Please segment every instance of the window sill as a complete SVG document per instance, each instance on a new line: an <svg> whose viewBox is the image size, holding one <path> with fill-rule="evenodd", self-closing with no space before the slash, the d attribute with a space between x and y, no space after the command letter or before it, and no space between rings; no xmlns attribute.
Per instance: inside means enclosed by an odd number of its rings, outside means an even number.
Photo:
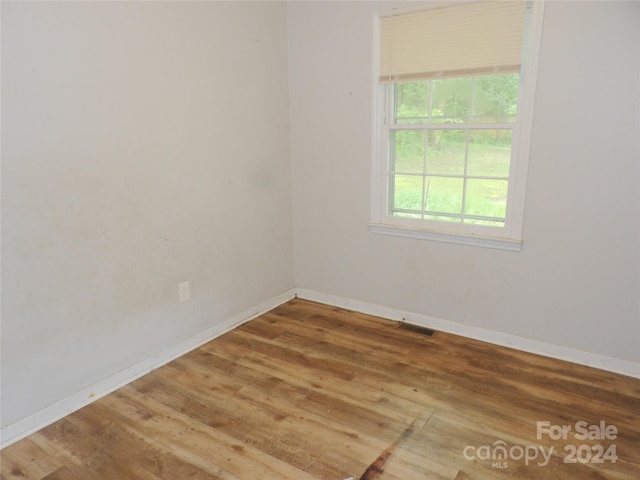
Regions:
<svg viewBox="0 0 640 480"><path fill-rule="evenodd" d="M373 233L385 235L442 242L455 244L488 248L518 252L521 250L522 241L504 238L488 237L473 235L447 233L443 233L430 230L416 229L389 225L377 224L369 224L369 231Z"/></svg>

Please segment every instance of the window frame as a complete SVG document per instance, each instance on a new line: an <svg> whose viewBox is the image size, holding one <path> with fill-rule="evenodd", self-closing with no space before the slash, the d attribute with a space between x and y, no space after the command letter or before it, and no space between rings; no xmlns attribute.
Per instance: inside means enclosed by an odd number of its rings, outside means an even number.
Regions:
<svg viewBox="0 0 640 480"><path fill-rule="evenodd" d="M380 12L374 16L373 106L373 153L371 187L371 211L369 229L372 233L516 251L521 249L526 186L533 114L544 8L544 1L528 1L525 20L517 115L514 123L505 222L505 227L498 227L408 218L391 215L389 211L390 204L388 175L389 165L389 147L388 142L391 129L385 122L395 83L384 85L379 83L380 25L381 18L391 12ZM407 13L407 11L393 10L393 14Z"/></svg>

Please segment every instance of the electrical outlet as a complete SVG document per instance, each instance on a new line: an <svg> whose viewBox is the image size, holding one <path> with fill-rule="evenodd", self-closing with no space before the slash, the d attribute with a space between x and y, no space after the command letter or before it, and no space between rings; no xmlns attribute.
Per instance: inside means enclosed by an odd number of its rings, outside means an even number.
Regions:
<svg viewBox="0 0 640 480"><path fill-rule="evenodd" d="M178 285L179 295L179 300L181 303L190 300L190 286L188 281L186 282L181 283Z"/></svg>

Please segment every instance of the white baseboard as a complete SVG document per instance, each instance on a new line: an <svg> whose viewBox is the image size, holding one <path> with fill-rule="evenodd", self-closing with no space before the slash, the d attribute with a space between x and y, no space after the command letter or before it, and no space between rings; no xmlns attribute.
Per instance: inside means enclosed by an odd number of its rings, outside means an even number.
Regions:
<svg viewBox="0 0 640 480"><path fill-rule="evenodd" d="M236 327L292 299L295 295L295 290L291 289L285 292L231 317L216 325L149 358L68 397L52 405L0 430L0 449L4 448L108 394L206 343Z"/></svg>
<svg viewBox="0 0 640 480"><path fill-rule="evenodd" d="M635 363L498 332L462 324L425 315L305 289L291 289L227 319L221 323L116 374L74 394L30 416L0 430L0 449L6 447L156 369L252 319L272 309L296 296L305 299L339 307L392 320L402 321L495 344L588 366L640 379L640 364Z"/></svg>
<svg viewBox="0 0 640 480"><path fill-rule="evenodd" d="M548 343L491 330L466 325L426 315L410 312L362 301L322 293L307 289L297 288L296 296L305 299L339 307L392 320L401 321L498 345L562 360L640 379L640 364Z"/></svg>

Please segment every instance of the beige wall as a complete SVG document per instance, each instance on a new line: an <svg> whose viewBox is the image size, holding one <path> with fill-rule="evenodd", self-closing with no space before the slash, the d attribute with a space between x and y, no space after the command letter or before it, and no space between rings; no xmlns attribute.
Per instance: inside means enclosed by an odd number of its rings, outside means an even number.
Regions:
<svg viewBox="0 0 640 480"><path fill-rule="evenodd" d="M371 149L373 12L389 9L391 2L293 2L288 5L290 88L296 286L302 289L420 314L460 324L459 332L474 328L558 346L567 349L634 363L640 362L639 261L639 123L638 2L569 2L547 1L543 31L524 223L524 245L519 253L376 235L368 232Z"/></svg>
<svg viewBox="0 0 640 480"><path fill-rule="evenodd" d="M639 4L635 2L552 2L548 2L544 27L522 249L519 253L374 235L368 232L371 148L373 12L392 6L389 2L120 2L2 2L2 429L208 330L294 287L444 319L469 332L482 329L636 364L640 362L639 248L640 112ZM179 304L177 284L189 280L193 299Z"/></svg>
<svg viewBox="0 0 640 480"><path fill-rule="evenodd" d="M2 2L2 426L12 423L293 287L285 5L280 3L175 2ZM178 282L190 281L191 301L178 303Z"/></svg>

